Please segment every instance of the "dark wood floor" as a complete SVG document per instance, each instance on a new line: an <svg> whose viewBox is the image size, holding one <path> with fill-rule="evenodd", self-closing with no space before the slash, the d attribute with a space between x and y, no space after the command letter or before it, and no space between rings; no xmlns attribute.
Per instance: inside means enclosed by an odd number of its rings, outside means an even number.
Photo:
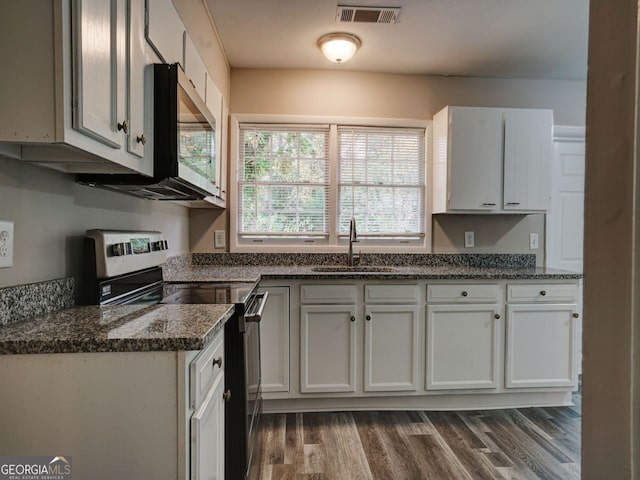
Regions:
<svg viewBox="0 0 640 480"><path fill-rule="evenodd" d="M383 480L536 479L580 479L580 450L581 398L576 394L574 407L445 412L359 412L268 414L262 416L261 445L255 459L252 477L261 480L291 479L300 480Z"/></svg>

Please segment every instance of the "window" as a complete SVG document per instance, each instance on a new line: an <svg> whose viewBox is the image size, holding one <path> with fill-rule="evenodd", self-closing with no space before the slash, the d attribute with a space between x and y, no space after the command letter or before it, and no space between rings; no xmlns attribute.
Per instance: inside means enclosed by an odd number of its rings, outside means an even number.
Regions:
<svg viewBox="0 0 640 480"><path fill-rule="evenodd" d="M338 222L340 235L348 235L351 216L356 219L360 237L415 238L421 237L424 233L424 129L410 129L346 127L338 127L339 175L338 201L339 209Z"/></svg>
<svg viewBox="0 0 640 480"><path fill-rule="evenodd" d="M239 202L238 217L238 232L240 236L258 238L299 238L327 237L329 233L328 207L329 173L329 127L261 125L242 124L240 131L240 141L238 197Z"/></svg>
<svg viewBox="0 0 640 480"><path fill-rule="evenodd" d="M241 250L243 246L269 246L277 251L303 251L308 247L324 245L329 251L343 249L348 237L350 218L356 218L359 239L366 248L397 246L402 250L413 246L418 252L427 250L425 173L426 167L425 128L374 127L335 125L317 125L262 123L239 123L236 200L232 204L236 234L233 245Z"/></svg>

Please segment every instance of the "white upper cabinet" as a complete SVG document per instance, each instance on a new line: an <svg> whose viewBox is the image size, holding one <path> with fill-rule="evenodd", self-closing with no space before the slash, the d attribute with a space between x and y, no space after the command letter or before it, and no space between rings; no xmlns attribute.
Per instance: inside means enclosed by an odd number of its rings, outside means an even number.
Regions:
<svg viewBox="0 0 640 480"><path fill-rule="evenodd" d="M207 72L205 65L188 33L184 32L184 69L185 73L196 90L202 99L205 99L206 82Z"/></svg>
<svg viewBox="0 0 640 480"><path fill-rule="evenodd" d="M135 173L152 174L153 162L150 155L145 156L145 126L150 127L151 105L145 103L145 83L144 0L71 0L46 3L35 8L28 2L11 2L2 9L3 24L19 27L0 28L0 46L13 75L4 76L0 99L2 112L16 112L0 117L0 141L22 144L22 159L71 173ZM31 112L27 116L18 112Z"/></svg>
<svg viewBox="0 0 640 480"><path fill-rule="evenodd" d="M128 0L130 5L127 52L127 79L126 116L130 122L130 132L128 136L127 150L132 154L142 158L145 156L145 146L151 139L149 134L145 135L145 73L146 63L144 29L144 21L145 17L144 4L143 0Z"/></svg>
<svg viewBox="0 0 640 480"><path fill-rule="evenodd" d="M222 198L220 178L221 180L223 162L226 162L226 158L222 158L222 154L223 132L224 128L222 119L223 115L223 105L222 96L212 79L210 74L206 73L205 96L205 104L214 117L216 122L215 129L215 165L217 182L215 187L217 196ZM226 189L226 181L225 186Z"/></svg>
<svg viewBox="0 0 640 480"><path fill-rule="evenodd" d="M549 207L550 197L553 123L553 115L551 110L517 109L509 109L504 112L505 125L504 156L504 185L503 206L504 210L523 211L546 211Z"/></svg>
<svg viewBox="0 0 640 480"><path fill-rule="evenodd" d="M434 116L434 182L433 213L504 213L511 212L524 213L543 212L548 208L553 117L550 110L488 108L473 107L447 107Z"/></svg>
<svg viewBox="0 0 640 480"><path fill-rule="evenodd" d="M437 213L445 210L473 210L487 212L498 209L500 204L502 160L502 112L491 108L477 108L447 107L434 117L434 147L436 153L434 167L434 194L444 202L433 202Z"/></svg>
<svg viewBox="0 0 640 480"><path fill-rule="evenodd" d="M156 52L165 63L171 64L178 63L184 67L184 61L183 38L185 28L171 0L146 0L146 22L145 35L147 40Z"/></svg>
<svg viewBox="0 0 640 480"><path fill-rule="evenodd" d="M123 8L124 2L106 2L99 0L77 1L73 2L74 42L74 71L75 75L73 83L75 99L73 121L73 127L87 135L114 148L120 148L123 142L123 138L119 130L113 128L113 124L119 124L121 128L128 129L128 122L124 117L124 75L126 55L126 13Z"/></svg>

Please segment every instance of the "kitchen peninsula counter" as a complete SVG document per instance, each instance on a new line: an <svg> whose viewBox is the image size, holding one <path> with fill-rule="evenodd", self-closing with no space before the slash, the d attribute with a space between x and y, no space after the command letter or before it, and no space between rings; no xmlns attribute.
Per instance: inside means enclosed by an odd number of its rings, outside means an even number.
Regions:
<svg viewBox="0 0 640 480"><path fill-rule="evenodd" d="M23 354L115 352L200 350L219 332L234 312L234 305L228 304L206 305L160 305L87 306L75 307L36 317L29 320L0 327L0 354Z"/></svg>

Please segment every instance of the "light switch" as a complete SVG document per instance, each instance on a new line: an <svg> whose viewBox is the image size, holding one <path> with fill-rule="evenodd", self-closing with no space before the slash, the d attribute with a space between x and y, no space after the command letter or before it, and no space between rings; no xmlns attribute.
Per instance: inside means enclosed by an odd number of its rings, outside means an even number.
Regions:
<svg viewBox="0 0 640 480"><path fill-rule="evenodd" d="M0 220L0 268L13 267L13 256L14 234L14 223L9 221L4 221Z"/></svg>

